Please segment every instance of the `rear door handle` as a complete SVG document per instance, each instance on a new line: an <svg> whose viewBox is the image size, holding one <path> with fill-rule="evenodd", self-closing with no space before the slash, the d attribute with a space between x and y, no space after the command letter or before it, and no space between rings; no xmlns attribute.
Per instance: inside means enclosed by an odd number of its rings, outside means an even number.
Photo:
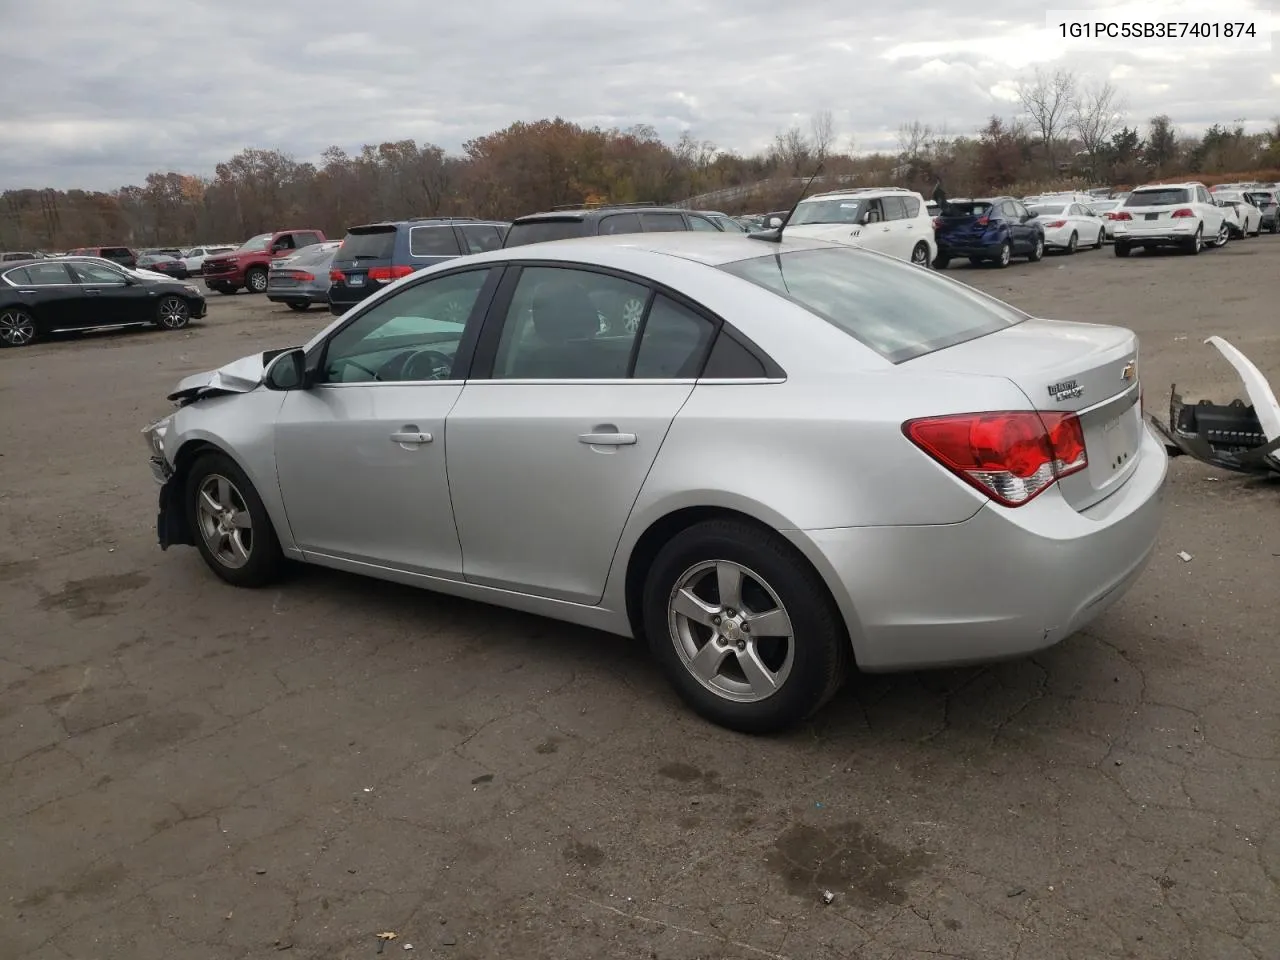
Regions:
<svg viewBox="0 0 1280 960"><path fill-rule="evenodd" d="M431 434L422 432L412 429L407 428L401 431L395 432L390 435L390 439L394 442L407 445L419 445L432 442L433 438Z"/></svg>
<svg viewBox="0 0 1280 960"><path fill-rule="evenodd" d="M20 289L17 293L24 295L33 295L37 294L37 290L33 289Z"/></svg>
<svg viewBox="0 0 1280 960"><path fill-rule="evenodd" d="M597 433L588 433L580 435L578 439L582 443L594 446L611 446L632 445L637 443L637 436L631 433L609 432L601 432Z"/></svg>
<svg viewBox="0 0 1280 960"><path fill-rule="evenodd" d="M97 289L86 289L83 291L85 295L92 296L100 295L101 290Z"/></svg>

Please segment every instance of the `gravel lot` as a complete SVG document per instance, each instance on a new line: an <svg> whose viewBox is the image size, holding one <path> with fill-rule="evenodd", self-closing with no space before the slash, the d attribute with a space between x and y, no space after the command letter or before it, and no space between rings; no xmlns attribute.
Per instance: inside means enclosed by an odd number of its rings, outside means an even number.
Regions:
<svg viewBox="0 0 1280 960"><path fill-rule="evenodd" d="M1130 595L1084 633L1033 659L978 669L855 679L815 723L785 738L748 739L705 725L680 706L636 644L543 620L319 569L299 569L280 590L238 591L218 582L189 547L161 553L154 540L155 495L139 428L169 408L163 396L180 377L257 350L299 342L327 321L244 295L210 298L210 317L181 334L141 331L70 338L0 354L0 605L0 957L57 960L289 957L331 960L377 955L379 931L396 932L385 952L461 958L1026 958L1274 958L1280 955L1280 704L1277 695L1277 574L1280 570L1280 484L1227 475L1183 458L1172 462L1164 536L1149 569ZM1201 339L1222 333L1280 383L1275 297L1280 238L1262 236L1200 255L1113 257L1109 249L998 270L958 266L951 274L1042 315L1126 324L1141 332L1148 409L1164 408L1172 380L1190 397L1242 395L1233 370Z"/></svg>

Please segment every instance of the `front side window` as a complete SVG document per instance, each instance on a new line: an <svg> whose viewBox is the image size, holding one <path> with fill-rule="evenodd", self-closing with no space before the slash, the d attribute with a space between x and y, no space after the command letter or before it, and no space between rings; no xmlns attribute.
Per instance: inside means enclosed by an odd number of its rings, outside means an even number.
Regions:
<svg viewBox="0 0 1280 960"><path fill-rule="evenodd" d="M327 343L320 380L326 384L450 380L458 346L490 272L486 269L447 275L410 286L384 299L337 332Z"/></svg>
<svg viewBox="0 0 1280 960"><path fill-rule="evenodd" d="M641 220L645 232L679 232L687 230L684 219L680 214L672 213L642 213Z"/></svg>
<svg viewBox="0 0 1280 960"><path fill-rule="evenodd" d="M644 285L608 275L570 268L552 267L527 267L520 274L502 330L493 371L493 379L537 379L552 380L619 379L627 377L632 351L649 296L649 289Z"/></svg>
<svg viewBox="0 0 1280 960"><path fill-rule="evenodd" d="M891 363L899 363L1016 325L1027 318L1020 311L984 296L964 286L908 264L870 256L850 246L765 255L726 264L720 268L807 309L881 355Z"/></svg>
<svg viewBox="0 0 1280 960"><path fill-rule="evenodd" d="M238 250L238 252L246 253L266 251L273 235L269 234L263 234L254 237L244 242Z"/></svg>
<svg viewBox="0 0 1280 960"><path fill-rule="evenodd" d="M698 377L709 344L716 328L710 321L683 305L662 294L656 294L643 324L641 337L632 374L636 379L672 379Z"/></svg>
<svg viewBox="0 0 1280 960"><path fill-rule="evenodd" d="M713 232L723 232L711 220L697 215L691 215L689 219L692 231Z"/></svg>
<svg viewBox="0 0 1280 960"><path fill-rule="evenodd" d="M107 284L125 284L126 278L122 273L100 264L84 263L77 263L70 265L81 283L90 285Z"/></svg>

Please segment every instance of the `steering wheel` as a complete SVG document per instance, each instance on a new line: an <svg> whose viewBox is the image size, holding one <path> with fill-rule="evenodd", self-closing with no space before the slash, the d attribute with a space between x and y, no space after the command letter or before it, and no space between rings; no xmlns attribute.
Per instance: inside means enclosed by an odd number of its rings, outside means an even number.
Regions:
<svg viewBox="0 0 1280 960"><path fill-rule="evenodd" d="M427 380L445 380L451 375L454 359L439 351L430 349L423 349L409 353L400 365L399 378L406 381Z"/></svg>

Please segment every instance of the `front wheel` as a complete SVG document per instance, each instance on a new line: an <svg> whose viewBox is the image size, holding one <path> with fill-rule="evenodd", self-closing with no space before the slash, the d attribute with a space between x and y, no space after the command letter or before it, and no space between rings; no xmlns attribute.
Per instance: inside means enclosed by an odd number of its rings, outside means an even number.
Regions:
<svg viewBox="0 0 1280 960"><path fill-rule="evenodd" d="M734 518L704 521L675 536L658 554L646 579L643 606L645 632L654 654L681 698L701 716L725 727L747 733L768 733L788 728L814 714L837 692L848 671L850 646L840 615L823 582L790 543L774 532Z"/></svg>
<svg viewBox="0 0 1280 960"><path fill-rule="evenodd" d="M910 262L915 265L927 268L929 265L929 249L927 243L922 241L917 243L912 252Z"/></svg>
<svg viewBox="0 0 1280 960"><path fill-rule="evenodd" d="M1045 244L1043 236L1037 236L1032 251L1028 257L1028 262L1038 262L1043 259L1045 251ZM1071 251L1074 252L1074 246Z"/></svg>
<svg viewBox="0 0 1280 960"><path fill-rule="evenodd" d="M1094 247L1095 251L1103 247L1105 240L1105 229L1099 231Z"/></svg>
<svg viewBox="0 0 1280 960"><path fill-rule="evenodd" d="M1220 227L1214 239L1213 244L1214 248L1221 248L1226 246L1230 238L1231 234L1228 224L1224 221Z"/></svg>
<svg viewBox="0 0 1280 960"><path fill-rule="evenodd" d="M190 307L183 298L176 296L167 296L160 301L157 307L156 325L162 329L177 330L187 326L190 319Z"/></svg>
<svg viewBox="0 0 1280 960"><path fill-rule="evenodd" d="M7 347L13 347L24 346L32 342L36 336L36 329L34 319L31 314L22 308L14 307L0 309L0 346Z"/></svg>
<svg viewBox="0 0 1280 960"><path fill-rule="evenodd" d="M259 268L249 270L246 274L246 284L247 288L250 293L260 293L265 292L268 284L268 279L267 272Z"/></svg>
<svg viewBox="0 0 1280 960"><path fill-rule="evenodd" d="M289 302L288 305L290 309L299 312L304 312L310 309L311 304L308 302L301 303L297 302Z"/></svg>
<svg viewBox="0 0 1280 960"><path fill-rule="evenodd" d="M185 498L189 527L195 534L196 545L206 563L215 574L228 583L244 587L262 587L277 579L283 567L283 555L271 521L261 500L248 477L231 458L220 452L203 454L189 470L185 488Z"/></svg>

